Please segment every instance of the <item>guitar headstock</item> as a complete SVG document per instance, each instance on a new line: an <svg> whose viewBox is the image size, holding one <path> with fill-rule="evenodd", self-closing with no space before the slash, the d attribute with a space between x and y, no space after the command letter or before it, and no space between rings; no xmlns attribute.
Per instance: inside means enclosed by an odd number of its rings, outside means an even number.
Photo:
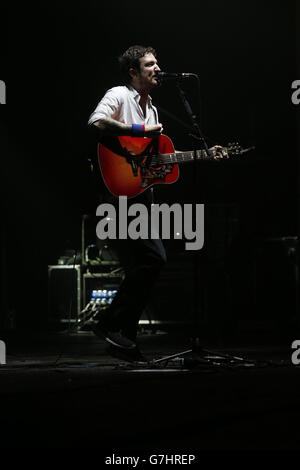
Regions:
<svg viewBox="0 0 300 470"><path fill-rule="evenodd" d="M227 150L229 156L237 156L241 154L242 147L241 146L238 142L233 142L235 143L228 143Z"/></svg>
<svg viewBox="0 0 300 470"><path fill-rule="evenodd" d="M242 148L240 144L237 142L234 143L229 143L227 147L227 152L230 157L233 156L240 156L250 151L255 149L254 145L248 148Z"/></svg>

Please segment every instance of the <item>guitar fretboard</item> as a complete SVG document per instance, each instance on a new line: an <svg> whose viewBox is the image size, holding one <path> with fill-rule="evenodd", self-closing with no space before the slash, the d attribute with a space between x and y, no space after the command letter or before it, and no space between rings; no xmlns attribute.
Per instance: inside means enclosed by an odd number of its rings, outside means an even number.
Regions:
<svg viewBox="0 0 300 470"><path fill-rule="evenodd" d="M170 154L162 154L152 157L151 162L153 164L171 164L187 162L193 161L195 158L194 151L186 151L182 152L178 152ZM209 154L204 150L196 150L196 160L211 160L216 154L216 150L210 150Z"/></svg>

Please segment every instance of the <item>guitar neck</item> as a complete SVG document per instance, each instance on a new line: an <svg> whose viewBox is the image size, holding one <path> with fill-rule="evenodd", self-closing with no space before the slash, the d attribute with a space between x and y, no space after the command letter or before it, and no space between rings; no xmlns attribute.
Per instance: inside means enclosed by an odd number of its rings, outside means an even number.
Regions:
<svg viewBox="0 0 300 470"><path fill-rule="evenodd" d="M189 162L196 160L210 160L214 158L216 154L216 150L210 150L208 155L205 150L197 150L196 152L192 151L179 152L168 154L162 154L152 157L151 164L166 164L170 163L171 164Z"/></svg>

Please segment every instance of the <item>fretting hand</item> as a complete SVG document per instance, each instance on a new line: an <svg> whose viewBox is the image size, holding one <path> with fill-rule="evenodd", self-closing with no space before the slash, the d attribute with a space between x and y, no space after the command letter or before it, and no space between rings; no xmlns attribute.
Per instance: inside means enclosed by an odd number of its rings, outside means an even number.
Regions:
<svg viewBox="0 0 300 470"><path fill-rule="evenodd" d="M214 160L227 159L229 158L228 152L226 148L219 145L215 145L209 149L209 151L216 152L215 156L213 158Z"/></svg>

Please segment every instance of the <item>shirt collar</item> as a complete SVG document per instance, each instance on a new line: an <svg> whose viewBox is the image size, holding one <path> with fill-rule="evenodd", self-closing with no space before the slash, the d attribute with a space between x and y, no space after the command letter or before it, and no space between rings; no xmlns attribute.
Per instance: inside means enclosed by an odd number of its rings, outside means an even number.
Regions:
<svg viewBox="0 0 300 470"><path fill-rule="evenodd" d="M129 85L129 90L132 94L133 97L136 101L137 97L140 97L140 94L138 92L133 86ZM147 101L148 103L152 103L152 99L150 95L148 95L148 99Z"/></svg>

